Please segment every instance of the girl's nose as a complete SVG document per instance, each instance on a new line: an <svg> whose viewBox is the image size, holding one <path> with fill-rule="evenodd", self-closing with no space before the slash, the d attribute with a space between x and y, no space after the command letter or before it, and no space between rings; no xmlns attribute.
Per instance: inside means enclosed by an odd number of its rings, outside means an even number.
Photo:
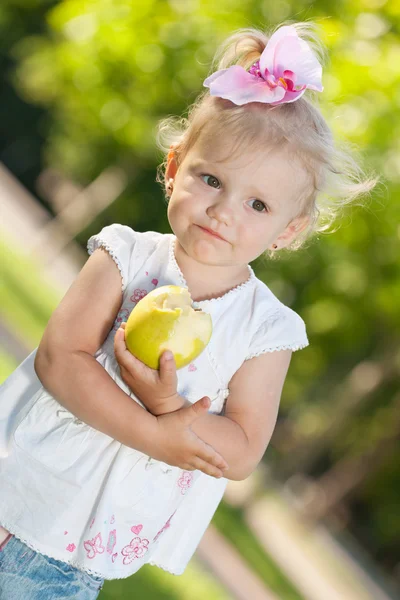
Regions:
<svg viewBox="0 0 400 600"><path fill-rule="evenodd" d="M206 210L207 214L210 218L214 218L218 221L224 223L229 226L233 224L234 218L234 210L232 204L232 200L227 195L223 198L221 197L218 199L211 205Z"/></svg>

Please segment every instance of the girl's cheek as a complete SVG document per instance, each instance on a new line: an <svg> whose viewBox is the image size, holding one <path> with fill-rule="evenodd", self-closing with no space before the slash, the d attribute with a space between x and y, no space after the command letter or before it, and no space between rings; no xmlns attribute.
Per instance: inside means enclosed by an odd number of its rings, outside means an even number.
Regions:
<svg viewBox="0 0 400 600"><path fill-rule="evenodd" d="M186 178L184 180L185 185L188 187L192 187L196 185L199 181L198 177L194 174L188 174Z"/></svg>
<svg viewBox="0 0 400 600"><path fill-rule="evenodd" d="M197 193L204 193L204 187L205 187L200 180L201 179L194 179L191 182L191 184L190 188Z"/></svg>

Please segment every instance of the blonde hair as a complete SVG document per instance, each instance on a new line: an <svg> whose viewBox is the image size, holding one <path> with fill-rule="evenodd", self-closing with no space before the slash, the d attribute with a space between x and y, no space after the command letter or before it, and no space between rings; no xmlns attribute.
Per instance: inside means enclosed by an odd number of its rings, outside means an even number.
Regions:
<svg viewBox="0 0 400 600"><path fill-rule="evenodd" d="M326 232L341 213L344 207L372 190L378 181L379 177L367 177L363 171L356 150L348 143L335 143L332 133L318 107L318 92L309 90L296 101L273 106L265 103L253 102L240 106L222 98L211 96L208 89L201 92L189 109L187 118L171 116L162 119L158 124L157 144L165 154L165 159L157 170L157 181L165 188L165 174L168 152L173 148L178 167L183 161L188 151L201 136L213 136L217 139L229 133L238 141L235 147L230 153L227 159L237 152L244 154L246 149L265 147L285 149L297 157L310 176L308 187L298 196L296 217L309 216L309 223L286 248L297 251L314 234ZM252 28L243 28L236 31L221 44L214 57L209 74L235 64L247 69L258 60L273 32L265 32ZM308 21L294 23L284 22L295 27L298 35L307 41L321 64L325 62L326 50L316 32L317 27L315 23ZM277 252L269 251L270 257L275 257Z"/></svg>

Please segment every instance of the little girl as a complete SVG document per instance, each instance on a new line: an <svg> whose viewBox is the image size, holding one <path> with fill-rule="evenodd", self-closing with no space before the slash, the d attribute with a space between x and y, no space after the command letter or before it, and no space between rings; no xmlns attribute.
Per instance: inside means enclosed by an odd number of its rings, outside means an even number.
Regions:
<svg viewBox="0 0 400 600"><path fill-rule="evenodd" d="M192 108L188 120L165 119L161 124L159 141L167 156L157 178L165 185L171 234L140 232L119 224L108 226L88 240L89 259L50 320L39 346L2 385L0 406L0 522L3 536L0 554L0 599L72 598L79 600L97 598L104 579L127 578L148 562L177 575L183 572L222 498L228 480L243 480L255 470L267 447L275 425L281 393L293 351L309 345L302 317L281 302L255 274L249 264L266 251L271 258L283 248L297 250L314 231L322 231L338 206L373 188L377 180L361 180L359 165L343 150L338 150L318 108L304 95L307 89L322 92L322 67L316 55L322 44L311 33L311 23L280 26L270 37L255 29L239 29L221 46L219 68L204 81L205 89ZM149 369L126 350L123 325L134 306L151 290L170 283L189 289L194 305L212 315L213 327L211 342L195 361L177 372L166 351L157 370Z"/></svg>

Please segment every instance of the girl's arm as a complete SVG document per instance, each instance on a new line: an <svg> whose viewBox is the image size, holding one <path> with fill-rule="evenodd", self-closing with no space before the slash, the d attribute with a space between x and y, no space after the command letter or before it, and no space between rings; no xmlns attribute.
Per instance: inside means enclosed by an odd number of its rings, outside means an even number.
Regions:
<svg viewBox="0 0 400 600"><path fill-rule="evenodd" d="M34 364L37 375L45 388L64 406L80 419L95 428L128 445L132 442L132 418L141 418L141 432L137 431L137 450L145 450L147 436L154 430L154 420L142 408L143 414L135 408L142 409L137 403L126 402L125 394L93 356L107 337L122 303L121 277L114 261L106 251L99 247L90 257L58 306L51 316L37 350Z"/></svg>
<svg viewBox="0 0 400 600"><path fill-rule="evenodd" d="M50 319L38 348L35 359L35 370L44 387L66 408L84 422L124 444L161 460L162 449L159 444L169 441L163 434L165 428L160 427L160 420L145 410L121 389L94 357L111 328L122 302L121 277L113 260L105 250L98 249L90 257ZM197 455L208 462L211 475L218 471L215 466L225 462L221 456L192 433L192 445L197 447Z"/></svg>
<svg viewBox="0 0 400 600"><path fill-rule="evenodd" d="M224 477L235 480L245 480L255 469L264 455L274 430L278 413L281 394L290 363L292 350L283 350L265 353L244 362L228 384L230 392L226 404L224 416L208 413L201 416L192 424L191 429L203 440L211 445L224 457L230 466L224 473ZM191 405L185 398L179 396L158 408L157 415Z"/></svg>
<svg viewBox="0 0 400 600"><path fill-rule="evenodd" d="M192 431L223 455L230 467L223 475L229 479L245 479L256 467L262 458L273 432L276 422L281 393L291 359L291 350L266 353L245 361L229 383L230 393L227 400L224 416L212 414L203 414L191 426ZM115 340L115 353L126 383L129 387L133 386L148 410L155 416L166 415L192 405L187 400L178 394L171 395L163 401L159 393L156 400L157 389L146 375L153 373L127 351L123 338L123 333L118 331ZM163 382L173 385L175 371L169 374ZM146 400L142 400L141 391Z"/></svg>

